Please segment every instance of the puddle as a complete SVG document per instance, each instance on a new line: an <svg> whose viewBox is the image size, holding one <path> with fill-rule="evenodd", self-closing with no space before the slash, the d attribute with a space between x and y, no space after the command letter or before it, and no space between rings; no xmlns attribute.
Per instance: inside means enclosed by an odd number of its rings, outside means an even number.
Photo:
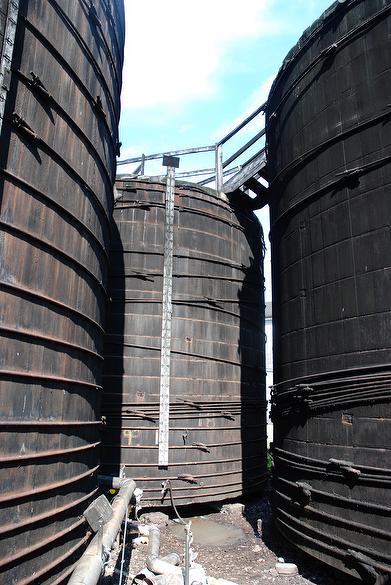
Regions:
<svg viewBox="0 0 391 585"><path fill-rule="evenodd" d="M222 524L200 517L189 518L193 524L191 526L195 545L196 544L207 546L212 545L221 546L234 544L244 537L244 532L239 528L233 526ZM177 523L172 523L168 528L169 532L179 539L184 541L185 537L184 526Z"/></svg>

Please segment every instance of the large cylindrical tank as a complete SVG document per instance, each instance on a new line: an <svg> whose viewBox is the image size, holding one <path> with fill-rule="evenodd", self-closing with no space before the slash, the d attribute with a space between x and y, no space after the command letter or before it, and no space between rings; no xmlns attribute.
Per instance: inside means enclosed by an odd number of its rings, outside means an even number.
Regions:
<svg viewBox="0 0 391 585"><path fill-rule="evenodd" d="M0 533L1 537L0 584L56 584L65 581L89 536L89 528L81 515L96 493L100 435L100 401L104 318L107 302L106 283L117 137L124 29L123 1L95 2L56 0L35 0L19 2L0 2L0 23L8 26L3 45L0 38L2 72L7 71L0 89L6 109L1 110L0 190L1 204L0 228L0 329L2 346L0 358ZM12 65L6 52L13 45Z"/></svg>
<svg viewBox="0 0 391 585"><path fill-rule="evenodd" d="M382 0L336 2L309 28L288 55L270 92L267 115L267 147L271 189L274 345L274 396L275 466L274 511L276 525L284 535L308 553L351 575L379 584L391 571L391 370L391 256L390 252L391 198L391 113L390 102L391 72L391 2Z"/></svg>
<svg viewBox="0 0 391 585"><path fill-rule="evenodd" d="M117 474L120 467L144 489L143 505L161 506L162 480L171 479L175 502L181 504L227 499L259 490L265 479L265 395L263 275L261 226L253 213L234 206L211 190L177 183L175 194L174 247L173 255L169 455L168 469L158 468L158 443L165 213L165 183L146 180L117 182L119 196L114 209L115 221L110 276L111 307L105 349L104 404L105 425L103 431L102 467L105 473ZM162 504L171 504L168 496Z"/></svg>

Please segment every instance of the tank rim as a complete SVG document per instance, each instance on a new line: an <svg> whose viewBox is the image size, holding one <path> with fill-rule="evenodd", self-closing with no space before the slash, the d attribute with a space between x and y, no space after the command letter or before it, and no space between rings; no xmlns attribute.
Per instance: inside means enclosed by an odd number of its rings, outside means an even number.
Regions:
<svg viewBox="0 0 391 585"><path fill-rule="evenodd" d="M166 179L165 175L153 176L146 176L144 175L138 176L122 174L116 176L115 183L122 182L144 183L154 185L159 185L166 186ZM199 184L188 181L184 181L180 179L175 179L176 186L180 188L187 188L213 197L218 198L227 203L228 199L227 195L223 192L223 197L219 197L215 189L199 185Z"/></svg>
<svg viewBox="0 0 391 585"><path fill-rule="evenodd" d="M336 0L309 26L305 29L299 39L288 52L283 60L282 64L279 69L273 82L267 98L266 117L270 115L269 103L275 91L276 87L280 82L289 67L292 66L302 51L310 40L319 34L320 30L325 26L337 15L338 11L352 7L354 4L364 1L362 0Z"/></svg>

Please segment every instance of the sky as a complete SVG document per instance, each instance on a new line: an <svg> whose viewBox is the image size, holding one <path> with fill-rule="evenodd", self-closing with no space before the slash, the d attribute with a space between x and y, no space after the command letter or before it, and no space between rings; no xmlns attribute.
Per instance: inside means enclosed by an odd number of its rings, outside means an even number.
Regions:
<svg viewBox="0 0 391 585"><path fill-rule="evenodd" d="M214 144L251 112L266 100L272 82L287 53L303 32L333 2L325 0L125 0L126 28L125 59L121 100L122 108L120 125L121 159L172 150ZM225 158L264 126L263 115L259 117L224 148ZM181 158L180 171L214 167L213 152L200 155ZM266 300L271 301L269 253L265 262L266 284ZM164 174L160 161L146 165L146 174ZM268 243L268 208L258 213ZM118 172L130 172L135 165L120 166Z"/></svg>

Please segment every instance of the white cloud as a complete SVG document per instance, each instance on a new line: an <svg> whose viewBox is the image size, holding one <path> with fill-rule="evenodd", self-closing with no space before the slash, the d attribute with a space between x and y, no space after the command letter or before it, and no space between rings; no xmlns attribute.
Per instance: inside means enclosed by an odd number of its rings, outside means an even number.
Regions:
<svg viewBox="0 0 391 585"><path fill-rule="evenodd" d="M206 99L216 92L216 76L222 66L224 54L235 43L241 39L273 34L278 25L266 18L266 11L272 0L241 0L240 4L235 0L125 0L126 22L126 32L124 82L122 97L123 108L133 108L146 109L164 105L175 107L189 100Z"/></svg>

